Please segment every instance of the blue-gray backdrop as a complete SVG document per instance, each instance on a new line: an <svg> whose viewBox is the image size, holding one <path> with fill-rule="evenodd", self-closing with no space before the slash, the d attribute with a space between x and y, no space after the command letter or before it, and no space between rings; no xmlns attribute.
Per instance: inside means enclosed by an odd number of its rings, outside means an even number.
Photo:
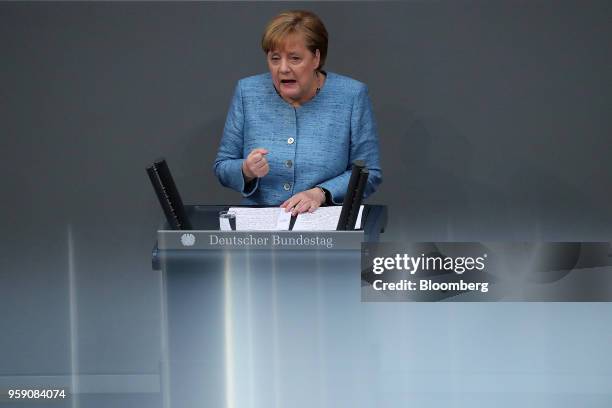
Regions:
<svg viewBox="0 0 612 408"><path fill-rule="evenodd" d="M0 9L0 176L2 180L0 256L0 388L14 384L16 376L27 378L78 373L136 375L144 382L134 393L148 407L162 404L148 381L160 372L160 280L150 267L150 253L162 214L143 168L160 155L167 159L186 203L238 203L238 194L220 187L211 170L233 88L239 78L267 70L259 43L264 24L279 10L304 7L319 13L331 33L327 69L367 82L380 130L384 183L370 201L390 206L389 239L442 240L609 240L612 236L612 161L608 160L612 121L612 52L612 4L608 1L496 1L325 2L321 3L61 2L1 2ZM513 356L509 371L528 367L542 350L550 353L535 381L553 382L565 375L588 379L584 386L571 388L557 398L546 394L547 388L521 389L523 401L536 405L585 403L580 406L610 406L611 389L591 384L611 379L612 306L605 304L503 304L447 305L422 304L414 307L415 341L427 353L434 353L442 340L447 358L471 354L496 361L498 353ZM486 372L455 401L480 401L474 393L489 390ZM136 406L116 399L113 406ZM484 343L476 344L469 340L479 335Z"/></svg>

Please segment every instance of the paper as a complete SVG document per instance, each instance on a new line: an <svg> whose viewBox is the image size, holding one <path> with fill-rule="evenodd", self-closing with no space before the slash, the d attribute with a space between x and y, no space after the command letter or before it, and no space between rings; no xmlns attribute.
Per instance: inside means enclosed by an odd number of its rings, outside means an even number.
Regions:
<svg viewBox="0 0 612 408"><path fill-rule="evenodd" d="M236 231L251 231L288 230L290 225L291 213L285 213L284 209L277 207L259 208L237 207L232 207L227 211L232 212L236 215Z"/></svg>
<svg viewBox="0 0 612 408"><path fill-rule="evenodd" d="M276 207L257 208L245 207L231 207L227 211L234 213L236 217L236 231L268 231L289 230L291 218L291 213L282 208ZM321 207L312 213L304 213L297 216L293 231L331 231L336 230L340 215L342 210L342 206L331 206L329 207ZM362 205L359 210L355 229L361 228L361 224L362 214L364 206ZM230 230L229 223L225 224L221 219L221 230Z"/></svg>
<svg viewBox="0 0 612 408"><path fill-rule="evenodd" d="M290 226L291 218L291 212L286 212L284 208L280 208L280 213L279 213L277 222L276 226L276 230L288 230Z"/></svg>
<svg viewBox="0 0 612 408"><path fill-rule="evenodd" d="M232 230L231 225L228 218L221 218L220 216L219 220L220 224L220 230L223 231L230 231Z"/></svg>
<svg viewBox="0 0 612 408"><path fill-rule="evenodd" d="M362 215L364 207L362 204L359 209L359 210L355 225L355 229L359 229L363 226L361 225L362 219Z"/></svg>
<svg viewBox="0 0 612 408"><path fill-rule="evenodd" d="M342 209L342 206L331 206L329 207L321 207L312 213L303 213L298 216L292 230L295 231L319 231L336 230ZM361 226L361 220L362 212L364 207L360 206L355 229L359 229Z"/></svg>

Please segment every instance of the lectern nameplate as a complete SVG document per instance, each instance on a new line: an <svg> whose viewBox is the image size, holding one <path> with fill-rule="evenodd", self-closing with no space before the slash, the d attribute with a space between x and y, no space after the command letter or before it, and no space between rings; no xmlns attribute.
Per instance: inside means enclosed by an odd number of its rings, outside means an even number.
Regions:
<svg viewBox="0 0 612 408"><path fill-rule="evenodd" d="M158 250L237 250L241 249L286 250L360 250L364 237L364 231L319 231L315 232L293 231L222 231L200 230L183 231L167 230L159 230L158 235Z"/></svg>

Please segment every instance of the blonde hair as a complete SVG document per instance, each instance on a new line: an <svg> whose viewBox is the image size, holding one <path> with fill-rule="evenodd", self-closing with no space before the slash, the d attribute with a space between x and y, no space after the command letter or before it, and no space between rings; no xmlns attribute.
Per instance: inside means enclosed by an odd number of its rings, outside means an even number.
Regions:
<svg viewBox="0 0 612 408"><path fill-rule="evenodd" d="M281 13L272 19L267 25L263 35L261 43L263 51L267 53L280 47L289 35L296 33L302 34L305 40L306 47L314 54L318 48L320 55L320 61L317 70L321 70L326 60L328 44L328 33L323 23L317 15L309 11L301 10L289 10Z"/></svg>

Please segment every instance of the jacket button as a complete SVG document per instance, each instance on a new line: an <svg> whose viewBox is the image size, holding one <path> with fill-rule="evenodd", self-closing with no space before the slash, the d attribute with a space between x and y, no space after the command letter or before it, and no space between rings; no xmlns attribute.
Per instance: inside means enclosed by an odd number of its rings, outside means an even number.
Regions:
<svg viewBox="0 0 612 408"><path fill-rule="evenodd" d="M292 144L296 141L295 140L293 137L289 137L291 138L288 138L287 143L291 145Z"/></svg>
<svg viewBox="0 0 612 408"><path fill-rule="evenodd" d="M289 191L291 187L290 183L285 183L283 186L283 187L285 191Z"/></svg>
<svg viewBox="0 0 612 408"><path fill-rule="evenodd" d="M287 160L285 161L285 165L287 168L291 168L293 163L292 162L291 160Z"/></svg>

